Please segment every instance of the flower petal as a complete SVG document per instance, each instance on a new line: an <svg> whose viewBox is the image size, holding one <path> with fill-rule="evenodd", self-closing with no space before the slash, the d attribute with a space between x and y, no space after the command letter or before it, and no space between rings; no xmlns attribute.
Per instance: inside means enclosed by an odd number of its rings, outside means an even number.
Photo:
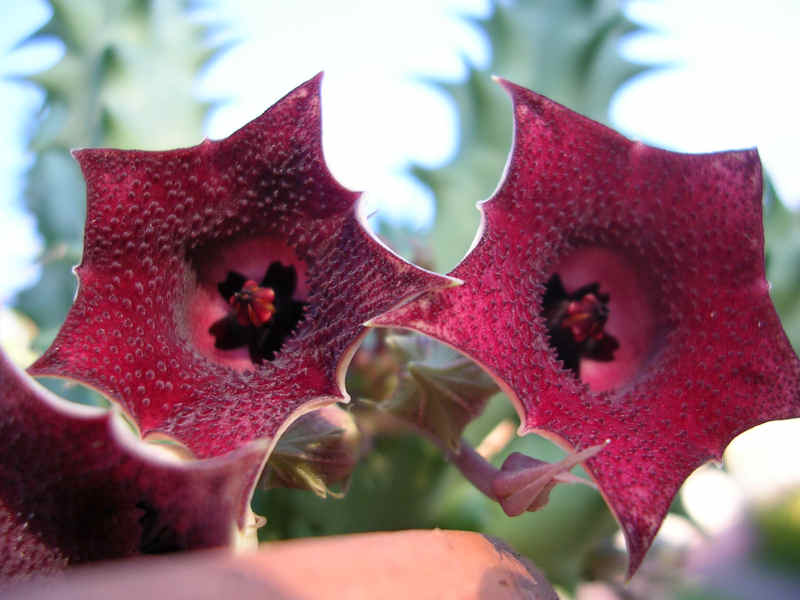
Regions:
<svg viewBox="0 0 800 600"><path fill-rule="evenodd" d="M87 223L83 261L76 271L80 280L79 293L63 327L49 351L29 369L32 374L77 378L119 401L145 435L159 431L182 442L201 458L222 454L258 437L276 438L293 419L324 404L347 399L342 376L367 320L425 291L452 284L449 279L414 267L387 250L366 231L356 214L357 193L346 190L331 177L322 157L319 75L293 91L258 118L222 141L207 141L190 148L161 152L96 149L75 151L87 182ZM306 304L298 325L271 359L255 365L248 347L233 349L227 336L216 346L212 328L232 310L221 293L232 286L230 273L260 282L271 265L293 266L298 275L296 297Z"/></svg>
<svg viewBox="0 0 800 600"><path fill-rule="evenodd" d="M251 491L257 480L267 448L267 442L256 442L226 456L206 461L181 462L176 458L168 458L137 439L113 412L74 404L53 396L16 367L0 351L0 477L0 585L36 573L56 572L73 563L182 549L195 549L232 544L236 529L245 529Z"/></svg>
<svg viewBox="0 0 800 600"><path fill-rule="evenodd" d="M765 277L761 206L762 181L758 154L753 150L695 155L678 154L638 144L529 90L501 80L512 97L515 117L515 142L502 184L491 199L480 205L483 225L471 252L450 274L466 282L459 288L434 292L372 321L372 325L410 328L429 335L462 351L484 366L510 395L522 419L521 433L537 431L574 450L611 440L607 447L586 465L623 528L630 553L629 575L637 569L682 481L703 462L718 457L736 434L765 421L800 416L800 363L790 347L771 302ZM583 361L579 378L557 361L541 312L546 283L557 272L571 291L596 281L610 297L607 330L620 342L613 361Z"/></svg>

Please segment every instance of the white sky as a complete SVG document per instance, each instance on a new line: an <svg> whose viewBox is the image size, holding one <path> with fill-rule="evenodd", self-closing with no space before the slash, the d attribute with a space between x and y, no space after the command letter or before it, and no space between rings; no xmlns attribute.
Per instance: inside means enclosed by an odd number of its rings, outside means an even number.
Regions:
<svg viewBox="0 0 800 600"><path fill-rule="evenodd" d="M457 15L484 15L489 8L486 0L407 0L401 3L370 0L309 0L293 2L230 0L216 14L231 22L228 38L243 40L205 73L198 85L199 96L230 99L208 119L206 134L213 138L223 137L260 113L296 85L323 69L326 73L323 89L326 157L335 176L348 187L366 191L369 206L413 226L423 226L432 219L428 192L403 173L412 162L433 166L444 163L455 149L456 118L448 101L421 81L424 76L457 80L464 74L464 57L481 66L489 61L486 41ZM628 57L671 64L629 84L618 95L611 116L625 134L679 151L708 151L757 145L783 196L792 203L800 202L800 170L794 145L800 138L797 63L800 53L800 3L795 0L668 0L635 0L628 3L628 14L656 31L630 38L621 48ZM41 100L35 90L0 78L0 135L5 142L0 148L0 303L36 272L29 266L38 249L31 221L19 208L22 176L29 159L24 153L24 133ZM48 17L41 0L0 4L0 77L58 59L57 45L9 53L10 49ZM464 199L467 206L480 199Z"/></svg>
<svg viewBox="0 0 800 600"><path fill-rule="evenodd" d="M225 137L300 83L324 69L323 93L324 149L331 170L346 187L366 192L366 201L386 215L421 227L432 219L428 191L403 173L411 162L432 166L442 164L455 151L457 122L449 100L421 81L422 76L456 80L465 76L464 58L482 66L488 64L488 47L482 36L457 15L483 16L490 10L485 0L406 0L402 3L367 0L306 0L302 2L260 2L256 0L231 0L216 15L239 23L230 37L246 40L216 62L200 81L200 94L217 98L229 96L234 89L237 100L214 112L208 124L209 137ZM273 23L283 23L287 26L275 29Z"/></svg>
<svg viewBox="0 0 800 600"><path fill-rule="evenodd" d="M757 146L764 164L786 202L795 206L800 205L800 115L797 110L800 103L800 2L796 0L673 0L662 2L637 0L629 3L628 12L631 17L655 29L653 33L633 37L621 48L627 56L675 66L643 76L620 91L613 106L612 119L623 132L649 142L681 151L700 152Z"/></svg>

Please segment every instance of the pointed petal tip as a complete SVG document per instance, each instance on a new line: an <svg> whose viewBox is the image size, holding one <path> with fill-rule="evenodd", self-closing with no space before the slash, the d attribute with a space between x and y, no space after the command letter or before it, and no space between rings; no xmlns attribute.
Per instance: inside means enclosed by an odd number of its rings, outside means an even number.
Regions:
<svg viewBox="0 0 800 600"><path fill-rule="evenodd" d="M501 86L508 94L515 105L521 96L525 95L531 97L551 102L553 101L534 91L524 87L500 76L492 75L492 80Z"/></svg>
<svg viewBox="0 0 800 600"><path fill-rule="evenodd" d="M438 285L432 285L426 290L414 297L366 321L361 324L365 327L374 328L396 328L414 330L416 328L408 326L403 318L394 319L399 316L408 308L413 306L416 301L427 296L432 293L448 290L462 285L466 282L458 278L448 275L443 275L417 267L433 279L438 282Z"/></svg>
<svg viewBox="0 0 800 600"><path fill-rule="evenodd" d="M762 178L762 164L757 147L751 147L725 153L727 159L739 167L747 170L751 172L751 176L757 176L759 186L763 185L761 180Z"/></svg>
<svg viewBox="0 0 800 600"><path fill-rule="evenodd" d="M516 432L518 437L522 437L531 433L535 433L535 428L531 427L521 420Z"/></svg>
<svg viewBox="0 0 800 600"><path fill-rule="evenodd" d="M761 166L760 156L757 147L745 148L715 152L711 153L719 156L732 165L735 165L760 168Z"/></svg>
<svg viewBox="0 0 800 600"><path fill-rule="evenodd" d="M100 153L100 149L96 148L81 147L71 149L70 152L71 155L77 162L83 169L89 161Z"/></svg>
<svg viewBox="0 0 800 600"><path fill-rule="evenodd" d="M634 576L641 566L652 545L665 517L665 514L644 526L641 521L636 522L629 519L623 519L618 509L625 509L612 503L599 482L597 488L603 497L611 513L618 524L624 538L628 561L625 573L625 581L629 581Z"/></svg>
<svg viewBox="0 0 800 600"><path fill-rule="evenodd" d="M321 71L309 79L297 86L284 97L287 98L293 96L298 96L302 97L309 96L313 96L319 98L321 97L321 88L324 75L324 71Z"/></svg>
<svg viewBox="0 0 800 600"><path fill-rule="evenodd" d="M494 82L501 86L511 99L514 104L518 95L522 88L516 84L502 77L495 75L490 76Z"/></svg>
<svg viewBox="0 0 800 600"><path fill-rule="evenodd" d="M50 369L49 360L50 353L52 346L46 350L46 351L24 370L30 377L51 376L56 376L56 374Z"/></svg>
<svg viewBox="0 0 800 600"><path fill-rule="evenodd" d="M320 95L321 87L324 76L324 71L320 71L305 82L299 85L297 89L306 89L312 92L318 96Z"/></svg>
<svg viewBox="0 0 800 600"><path fill-rule="evenodd" d="M246 123L225 140L230 139L238 135L246 136L249 129L261 125L271 129L275 125L269 122L269 115L274 115L279 112L287 111L291 113L295 111L300 107L300 113L312 111L316 113L315 120L317 121L314 128L316 134L321 140L321 112L318 107L321 99L321 84L324 72L321 71L311 78L295 87L287 93L258 116ZM292 120L296 120L298 114L294 114ZM321 153L321 141L319 144Z"/></svg>
<svg viewBox="0 0 800 600"><path fill-rule="evenodd" d="M448 275L443 276L443 277L447 277L450 281L450 285L446 287L456 287L464 285L465 281L462 279Z"/></svg>
<svg viewBox="0 0 800 600"><path fill-rule="evenodd" d="M379 321L382 316L383 318L383 315L378 315L380 316L374 317L363 323L362 324L363 327L373 328L378 327L380 327Z"/></svg>
<svg viewBox="0 0 800 600"><path fill-rule="evenodd" d="M649 551L660 528L660 524L654 531L644 533L635 531L634 529L629 530L625 527L620 525L624 538L627 551L628 563L625 572L625 582L630 581L640 568L646 556Z"/></svg>
<svg viewBox="0 0 800 600"><path fill-rule="evenodd" d="M520 86L509 80L499 75L494 74L490 77L496 83L502 87L510 94L515 90L520 88Z"/></svg>

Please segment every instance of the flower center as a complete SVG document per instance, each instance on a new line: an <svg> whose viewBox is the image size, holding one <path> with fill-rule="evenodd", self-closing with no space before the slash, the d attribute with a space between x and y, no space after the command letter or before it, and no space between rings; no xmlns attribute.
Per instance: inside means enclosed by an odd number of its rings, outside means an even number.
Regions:
<svg viewBox="0 0 800 600"><path fill-rule="evenodd" d="M595 282L585 285L570 293L566 291L559 275L555 273L547 282L543 302L542 314L547 325L551 346L555 349L558 359L562 361L565 368L571 370L576 376L580 377L581 358L587 358L602 362L611 362L614 358L614 351L620 347L616 338L604 330L609 314L609 295L600 293L599 283Z"/></svg>
<svg viewBox="0 0 800 600"><path fill-rule="evenodd" d="M252 280L246 280L240 291L234 292L228 300L236 315L238 323L243 326L252 325L258 328L268 322L276 311L275 306L272 302L275 298L274 289L267 287L262 287Z"/></svg>
<svg viewBox="0 0 800 600"><path fill-rule="evenodd" d="M231 308L230 314L212 324L208 332L215 338L214 347L225 351L247 346L252 363L260 364L265 360L272 361L288 337L303 318L304 307L307 303L293 298L297 285L297 273L294 266L286 266L277 261L271 263L260 283L246 277L235 271L229 271L225 280L217 284L218 291Z"/></svg>

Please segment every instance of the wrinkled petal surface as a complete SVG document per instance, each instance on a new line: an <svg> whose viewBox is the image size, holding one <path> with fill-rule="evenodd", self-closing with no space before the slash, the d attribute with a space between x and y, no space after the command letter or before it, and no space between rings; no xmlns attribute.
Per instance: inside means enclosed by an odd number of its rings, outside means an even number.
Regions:
<svg viewBox="0 0 800 600"><path fill-rule="evenodd" d="M222 454L258 437L276 437L296 416L324 404L346 399L342 376L365 321L415 295L450 283L446 278L418 269L387 250L366 231L356 215L357 193L344 189L330 176L321 153L320 75L294 90L259 117L223 141L206 141L195 147L163 152L92 149L75 151L87 182L87 221L83 262L78 268L79 294L55 343L30 370L33 374L69 377L94 386L121 403L145 435L157 431L176 438L202 458ZM217 348L209 329L232 310L218 288L231 274L258 282L274 263L294 267L298 277L296 294L305 314L272 360L254 365L246 349Z"/></svg>
<svg viewBox="0 0 800 600"><path fill-rule="evenodd" d="M141 554L227 545L232 542L236 528L244 528L251 492L266 452L266 442L257 442L224 457L206 461L181 462L160 455L140 441L112 412L73 404L52 395L17 368L0 351L0 537L0 585L32 574L56 572L71 564Z"/></svg>
<svg viewBox="0 0 800 600"><path fill-rule="evenodd" d="M411 328L437 338L474 358L496 378L514 401L522 420L521 432L538 431L575 450L611 441L587 466L621 525L630 551L629 574L637 569L682 481L708 459L718 458L735 435L764 421L800 416L800 365L787 340L771 302L764 274L760 162L754 150L696 155L677 154L636 143L533 92L503 81L514 102L515 140L503 182L493 197L480 205L484 224L472 250L450 275L465 281L463 286L431 294L373 321L374 325ZM546 282L556 272L571 291L596 281L610 298L607 330L620 343L611 362L583 360L580 380L557 361L541 314Z"/></svg>

